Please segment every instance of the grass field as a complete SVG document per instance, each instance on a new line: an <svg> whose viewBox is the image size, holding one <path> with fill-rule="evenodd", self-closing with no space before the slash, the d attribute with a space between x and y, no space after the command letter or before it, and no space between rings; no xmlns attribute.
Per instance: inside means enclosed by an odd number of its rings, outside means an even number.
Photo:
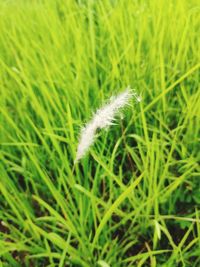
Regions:
<svg viewBox="0 0 200 267"><path fill-rule="evenodd" d="M65 267L124 267L128 266L149 267L200 267L200 60L200 0L148 0L144 1L134 0L1 0L0 5L0 88L1 92L0 105L1 114L0 211L0 267L38 266ZM74 165L80 130L98 108L110 97L124 90L129 85L142 95L142 101L137 103L133 100L130 106L124 112L124 119L118 119L117 124L109 129L98 133L98 138L87 154L78 164Z"/></svg>

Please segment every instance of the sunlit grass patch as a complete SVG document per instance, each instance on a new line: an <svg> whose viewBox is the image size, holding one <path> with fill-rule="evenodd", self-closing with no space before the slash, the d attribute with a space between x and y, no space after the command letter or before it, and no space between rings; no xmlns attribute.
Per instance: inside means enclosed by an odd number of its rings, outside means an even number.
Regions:
<svg viewBox="0 0 200 267"><path fill-rule="evenodd" d="M0 59L1 121L0 204L0 262L2 266L120 266L185 266L198 267L200 263L200 169L199 165L200 153L200 92L199 88L200 66L200 5L198 0L155 1L122 1L72 1L56 0L30 1L21 0L17 1L0 1ZM90 120L93 114L111 95L118 95L128 84L142 95L142 101L136 105L131 105L125 112L124 118L108 131L102 131L89 151L81 161L74 166L80 129Z"/></svg>

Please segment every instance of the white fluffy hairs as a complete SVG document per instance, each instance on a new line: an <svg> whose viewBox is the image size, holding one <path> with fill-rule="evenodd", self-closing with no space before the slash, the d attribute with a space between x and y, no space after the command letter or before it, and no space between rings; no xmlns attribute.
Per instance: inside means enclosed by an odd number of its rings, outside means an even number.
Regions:
<svg viewBox="0 0 200 267"><path fill-rule="evenodd" d="M132 89L128 86L125 90L125 91L116 96L111 97L107 104L106 104L96 111L92 118L85 126L82 130L81 133L78 146L77 151L75 162L76 163L77 162L85 155L89 148L94 142L96 134L97 129L107 128L108 127L112 125L116 115L118 114L119 110L123 108L128 105L131 98L135 97L136 101L140 102L141 101L141 97L137 95L137 93Z"/></svg>

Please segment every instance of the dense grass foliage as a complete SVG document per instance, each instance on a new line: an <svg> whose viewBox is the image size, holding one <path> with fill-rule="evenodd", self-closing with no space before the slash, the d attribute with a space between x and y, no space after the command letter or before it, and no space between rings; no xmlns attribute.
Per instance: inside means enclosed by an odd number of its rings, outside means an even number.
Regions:
<svg viewBox="0 0 200 267"><path fill-rule="evenodd" d="M0 1L0 66L1 112L0 215L0 266L80 266L87 267L98 266L102 267L141 266L175 266L196 267L200 266L200 168L198 164L200 159L200 82L200 0L146 0L38 0L32 1L18 0ZM76 153L80 129L98 108L111 96L122 91L129 85L142 95L143 100L139 103L132 101L131 106L125 110L124 119L119 118L117 124L109 129L98 133L98 139L84 158L77 165L73 165Z"/></svg>

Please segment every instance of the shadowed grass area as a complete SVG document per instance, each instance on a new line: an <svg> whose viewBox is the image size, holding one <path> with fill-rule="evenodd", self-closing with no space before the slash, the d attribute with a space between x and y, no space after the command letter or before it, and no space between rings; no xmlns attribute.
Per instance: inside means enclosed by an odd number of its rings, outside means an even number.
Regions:
<svg viewBox="0 0 200 267"><path fill-rule="evenodd" d="M196 267L200 266L200 92L200 4L198 0L143 1L129 0L87 0L0 1L0 63L1 117L0 206L0 266L49 266L53 267L76 266L91 267L152 266L175 266ZM95 143L85 157L77 165L73 166L81 127L91 118L93 113L111 96L122 91L129 85L142 95L142 101L136 104L134 101L125 111L124 119L118 119L118 123L107 131L101 131Z"/></svg>

